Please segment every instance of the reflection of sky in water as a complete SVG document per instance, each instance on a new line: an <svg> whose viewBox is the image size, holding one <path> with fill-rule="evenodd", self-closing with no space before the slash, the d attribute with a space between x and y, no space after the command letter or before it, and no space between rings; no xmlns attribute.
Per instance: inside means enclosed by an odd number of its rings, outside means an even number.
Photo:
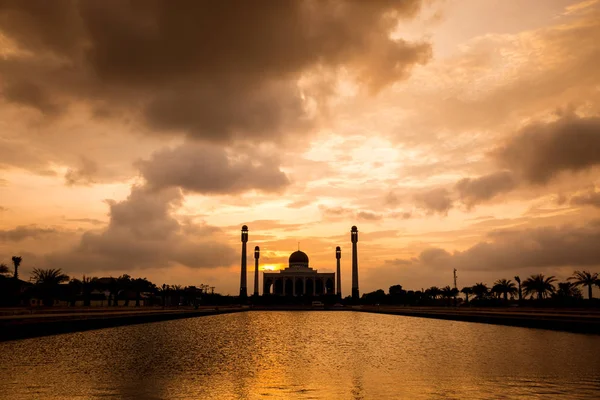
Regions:
<svg viewBox="0 0 600 400"><path fill-rule="evenodd" d="M320 398L351 399L400 398L521 398L540 394L554 398L599 398L600 391L600 337L521 328L350 312L250 312L131 326L0 343L0 399L24 399L107 398L130 399L197 399Z"/></svg>

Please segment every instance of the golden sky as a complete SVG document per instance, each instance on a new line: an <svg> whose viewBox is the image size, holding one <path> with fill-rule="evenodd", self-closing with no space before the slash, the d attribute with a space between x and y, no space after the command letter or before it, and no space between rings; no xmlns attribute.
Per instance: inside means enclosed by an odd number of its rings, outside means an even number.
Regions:
<svg viewBox="0 0 600 400"><path fill-rule="evenodd" d="M343 294L350 292L350 226L359 227L360 290L364 292L399 284L410 290L452 284L452 269L458 269L459 287L538 272L564 279L576 269L600 269L600 1L541 0L219 1L0 1L0 261L9 264L11 256L21 254L23 278L35 267L60 268L73 277L127 274L146 277L157 283L216 286L218 292L236 294L239 284L240 226L249 225L249 248L261 246L261 263L269 268L286 266L288 256L298 246L310 256L310 266L322 272L335 270L335 246L341 245Z"/></svg>

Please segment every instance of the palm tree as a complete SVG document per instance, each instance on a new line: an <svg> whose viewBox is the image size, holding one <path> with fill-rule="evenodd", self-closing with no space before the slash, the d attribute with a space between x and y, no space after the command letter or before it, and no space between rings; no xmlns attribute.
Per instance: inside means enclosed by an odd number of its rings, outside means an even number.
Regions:
<svg viewBox="0 0 600 400"><path fill-rule="evenodd" d="M162 300L162 306L165 307L166 305L166 292L169 288L169 286L163 283L161 292Z"/></svg>
<svg viewBox="0 0 600 400"><path fill-rule="evenodd" d="M478 283L472 287L472 291L475 296L476 296L478 300L480 300L484 298L488 295L489 290L487 286L483 283Z"/></svg>
<svg viewBox="0 0 600 400"><path fill-rule="evenodd" d="M570 298L581 299L582 297L581 291L578 289L577 284L569 282L562 282L558 284L558 289L556 293L557 297L566 298Z"/></svg>
<svg viewBox="0 0 600 400"><path fill-rule="evenodd" d="M154 285L149 281L145 278L137 278L132 281L132 287L136 294L136 302L135 306L138 307L140 306L140 301L142 291L143 292L151 291L152 290Z"/></svg>
<svg viewBox="0 0 600 400"><path fill-rule="evenodd" d="M171 285L172 295L174 295L176 300L176 304L174 305L178 306L180 304L181 300L181 295L183 288L181 285Z"/></svg>
<svg viewBox="0 0 600 400"><path fill-rule="evenodd" d="M69 288L69 300L70 306L74 306L76 305L77 297L82 293L83 289L83 283L80 279L72 278L69 282L68 284Z"/></svg>
<svg viewBox="0 0 600 400"><path fill-rule="evenodd" d="M510 280L505 279L501 279L497 281L496 281L494 285L496 292L503 294L504 300L506 303L508 300L508 294L513 294L517 292L517 290L514 283Z"/></svg>
<svg viewBox="0 0 600 400"><path fill-rule="evenodd" d="M125 295L125 301L124 306L129 306L129 299L128 292L131 288L132 284L132 280L130 276L128 274L124 274L117 278L117 284L118 282L119 289L123 291Z"/></svg>
<svg viewBox="0 0 600 400"><path fill-rule="evenodd" d="M69 281L69 277L67 275L63 274L61 269L39 269L35 268L32 273L34 282L41 292L43 299L45 305L52 305L54 295L56 295L59 285L64 282Z"/></svg>
<svg viewBox="0 0 600 400"><path fill-rule="evenodd" d="M118 306L118 302L119 284L118 280L112 277L110 277L109 284L108 282L107 288L109 291L109 297L108 306L110 306L110 298L112 297L113 302L113 306Z"/></svg>
<svg viewBox="0 0 600 400"><path fill-rule="evenodd" d="M577 286L588 286L588 297L591 301L592 297L592 286L595 285L600 287L600 279L598 273L592 273L588 271L575 271L572 277L567 278L567 280L574 280L574 284Z"/></svg>
<svg viewBox="0 0 600 400"><path fill-rule="evenodd" d="M515 276L514 278L515 280L518 284L518 298L520 304L522 300L522 295L521 280L519 276Z"/></svg>
<svg viewBox="0 0 600 400"><path fill-rule="evenodd" d="M93 277L91 278L84 275L81 282L82 282L82 289L84 305L86 307L91 305L91 292L98 286L97 277Z"/></svg>
<svg viewBox="0 0 600 400"><path fill-rule="evenodd" d="M470 302L469 301L469 295L473 294L473 292L472 287L463 287L460 292L464 294L465 294L466 299L466 303Z"/></svg>
<svg viewBox="0 0 600 400"><path fill-rule="evenodd" d="M435 300L442 294L440 289L438 287L434 286L431 287L425 290L425 295L432 299Z"/></svg>
<svg viewBox="0 0 600 400"><path fill-rule="evenodd" d="M14 267L14 278L17 279L18 279L18 269L22 261L22 257L18 256L14 256L13 255L12 260Z"/></svg>
<svg viewBox="0 0 600 400"><path fill-rule="evenodd" d="M538 299L539 301L546 297L550 294L555 293L555 288L553 284L556 280L555 276L545 277L542 273L537 275L533 275L528 278L523 282L523 286L525 290L526 295L537 293Z"/></svg>
<svg viewBox="0 0 600 400"><path fill-rule="evenodd" d="M443 288L442 288L440 292L443 297L446 298L448 304L450 303L450 299L456 296L456 295L458 291L456 289L449 287L451 286L447 286Z"/></svg>

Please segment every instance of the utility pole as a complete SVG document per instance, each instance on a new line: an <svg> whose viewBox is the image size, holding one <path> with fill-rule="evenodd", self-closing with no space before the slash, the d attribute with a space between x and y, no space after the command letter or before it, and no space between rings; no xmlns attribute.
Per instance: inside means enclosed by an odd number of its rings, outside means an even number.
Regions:
<svg viewBox="0 0 600 400"><path fill-rule="evenodd" d="M456 275L457 270L456 267L453 271L454 281L454 288L457 289L457 273Z"/></svg>
<svg viewBox="0 0 600 400"><path fill-rule="evenodd" d="M454 301L454 305L457 306L457 298L456 293L458 293L457 284L457 273L456 275L457 270L455 267L453 270L454 286L455 292Z"/></svg>

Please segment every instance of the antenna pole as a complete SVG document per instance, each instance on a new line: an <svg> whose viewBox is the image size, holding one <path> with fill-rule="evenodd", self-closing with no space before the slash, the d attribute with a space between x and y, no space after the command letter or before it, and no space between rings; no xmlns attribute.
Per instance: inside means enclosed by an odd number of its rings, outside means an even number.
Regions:
<svg viewBox="0 0 600 400"><path fill-rule="evenodd" d="M457 289L457 273L456 275L457 269L455 269L453 270L454 282L454 288Z"/></svg>

